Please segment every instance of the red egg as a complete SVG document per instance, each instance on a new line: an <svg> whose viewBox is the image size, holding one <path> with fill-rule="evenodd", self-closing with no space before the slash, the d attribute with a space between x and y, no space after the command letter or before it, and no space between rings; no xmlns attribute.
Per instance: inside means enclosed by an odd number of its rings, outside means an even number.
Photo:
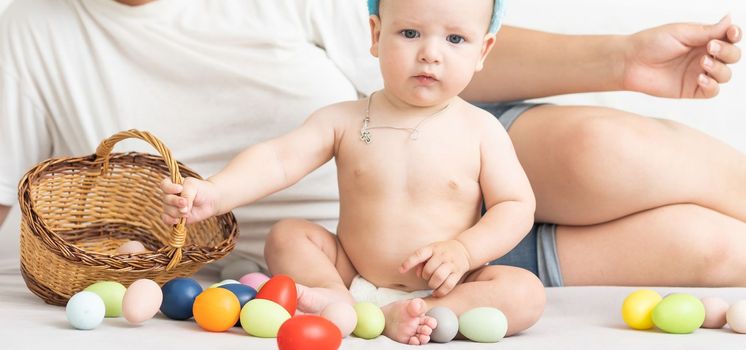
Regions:
<svg viewBox="0 0 746 350"><path fill-rule="evenodd" d="M280 326L277 336L277 341L279 350L305 350L309 349L320 350L334 350L338 349L342 341L342 335L339 329L330 321L322 317L314 315L301 315L290 318Z"/></svg>
<svg viewBox="0 0 746 350"><path fill-rule="evenodd" d="M263 299L272 301L280 305L287 310L291 316L295 314L297 303L297 292L295 283L293 279L286 275L276 275L268 280L260 289L256 297L258 299Z"/></svg>

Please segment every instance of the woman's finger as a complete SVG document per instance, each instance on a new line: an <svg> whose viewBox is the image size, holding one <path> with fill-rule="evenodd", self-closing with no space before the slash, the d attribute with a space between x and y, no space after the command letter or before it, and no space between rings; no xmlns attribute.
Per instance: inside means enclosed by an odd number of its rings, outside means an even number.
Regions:
<svg viewBox="0 0 746 350"><path fill-rule="evenodd" d="M700 62L703 69L707 72L710 77L720 84L726 83L731 80L732 72L730 68L726 65L719 61L715 60L711 57L709 55L705 55Z"/></svg>

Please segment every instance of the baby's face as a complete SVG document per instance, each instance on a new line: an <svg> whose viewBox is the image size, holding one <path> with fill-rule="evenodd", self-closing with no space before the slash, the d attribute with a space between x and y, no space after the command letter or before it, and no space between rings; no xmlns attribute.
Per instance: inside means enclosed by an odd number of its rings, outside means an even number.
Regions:
<svg viewBox="0 0 746 350"><path fill-rule="evenodd" d="M467 85L475 72L481 69L485 57L494 43L494 35L486 34L492 14L493 0L466 0L462 1L444 0L386 0L381 2L379 10L380 17L371 16L372 44L371 53L379 58L386 90L409 104L419 106L432 106L443 102L459 94Z"/></svg>

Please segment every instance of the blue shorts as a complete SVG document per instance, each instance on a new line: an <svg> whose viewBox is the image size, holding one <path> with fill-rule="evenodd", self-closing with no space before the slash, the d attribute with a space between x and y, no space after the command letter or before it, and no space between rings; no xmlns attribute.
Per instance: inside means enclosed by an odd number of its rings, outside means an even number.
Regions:
<svg viewBox="0 0 746 350"><path fill-rule="evenodd" d="M508 265L523 268L536 274L546 287L562 286L563 282L556 247L556 225L548 223L535 223L532 228L520 243L508 253L499 259L490 262L491 265ZM507 131L515 121L527 110L541 104L519 102L511 103L479 104L476 105L495 115Z"/></svg>

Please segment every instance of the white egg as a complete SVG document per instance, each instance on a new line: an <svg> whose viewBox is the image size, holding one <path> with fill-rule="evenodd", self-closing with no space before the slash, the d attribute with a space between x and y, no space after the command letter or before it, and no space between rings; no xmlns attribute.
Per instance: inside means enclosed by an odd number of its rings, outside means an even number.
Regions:
<svg viewBox="0 0 746 350"><path fill-rule="evenodd" d="M69 322L74 328L82 330L90 330L96 328L104 319L106 309L104 302L98 294L88 291L83 291L74 295L69 300L66 306L66 316Z"/></svg>
<svg viewBox="0 0 746 350"><path fill-rule="evenodd" d="M746 300L741 300L731 305L731 306L726 313L727 322L730 327L732 331L739 333L746 333Z"/></svg>

